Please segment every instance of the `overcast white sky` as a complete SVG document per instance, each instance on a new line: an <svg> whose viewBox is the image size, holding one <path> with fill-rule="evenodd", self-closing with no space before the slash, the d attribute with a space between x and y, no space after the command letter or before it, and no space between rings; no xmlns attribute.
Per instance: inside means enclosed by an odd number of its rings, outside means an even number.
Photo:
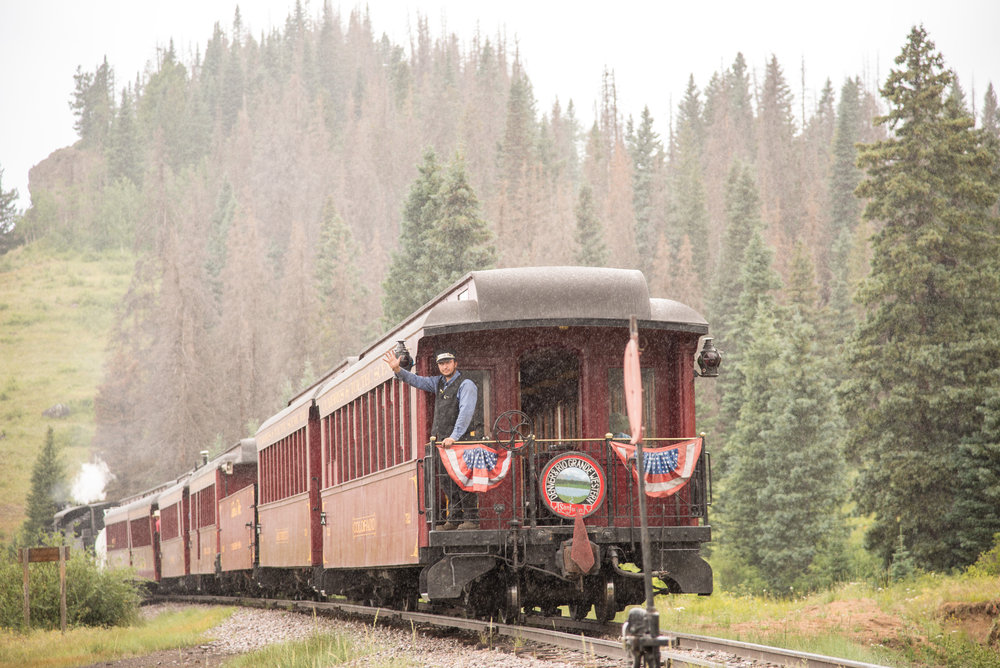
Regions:
<svg viewBox="0 0 1000 668"><path fill-rule="evenodd" d="M367 3L376 37L384 33L405 47L417 13L427 16L435 38L447 29L467 44L477 27L490 37L503 28L511 45L516 41L533 85L540 112L548 109L554 99L574 101L580 121L589 126L605 66L615 72L621 109L635 116L648 104L661 135L666 134L671 108L679 102L691 74L702 90L713 72L729 67L738 51L758 73L773 52L797 96L801 93L803 61L807 110L828 77L838 92L845 77L858 75L881 84L913 25L922 22L949 66L957 72L968 95L974 91L977 108L989 82L1000 89L1000 3L996 0L844 0L822 4L798 0L637 1L593 2L570 0L371 0ZM77 65L92 71L106 55L120 83L134 78L171 38L185 62L210 37L216 21L229 33L235 6L239 4L244 23L257 37L272 26L283 26L292 0L0 0L0 159L4 189L18 188L21 207L28 207L28 170L55 150L76 141L69 104ZM303 2L311 16L319 16L323 0ZM344 15L361 3L331 1Z"/></svg>

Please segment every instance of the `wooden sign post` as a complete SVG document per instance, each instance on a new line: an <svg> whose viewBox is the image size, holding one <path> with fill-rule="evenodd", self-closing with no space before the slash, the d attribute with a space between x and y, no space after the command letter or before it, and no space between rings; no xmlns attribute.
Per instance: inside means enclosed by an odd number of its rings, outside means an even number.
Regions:
<svg viewBox="0 0 1000 668"><path fill-rule="evenodd" d="M24 548L20 550L20 560L23 566L24 617L25 627L30 627L29 580L29 563L42 562L53 562L58 561L60 578L60 619L61 631L65 634L67 613L66 592L66 563L69 557L69 546L60 547L46 547Z"/></svg>

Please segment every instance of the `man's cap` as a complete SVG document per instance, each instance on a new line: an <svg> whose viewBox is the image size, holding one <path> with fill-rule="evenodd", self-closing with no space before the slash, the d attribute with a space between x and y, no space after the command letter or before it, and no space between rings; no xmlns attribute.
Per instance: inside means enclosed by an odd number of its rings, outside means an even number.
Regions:
<svg viewBox="0 0 1000 668"><path fill-rule="evenodd" d="M436 362L440 363L447 360L455 360L456 357L453 351L449 350L443 350L437 353Z"/></svg>

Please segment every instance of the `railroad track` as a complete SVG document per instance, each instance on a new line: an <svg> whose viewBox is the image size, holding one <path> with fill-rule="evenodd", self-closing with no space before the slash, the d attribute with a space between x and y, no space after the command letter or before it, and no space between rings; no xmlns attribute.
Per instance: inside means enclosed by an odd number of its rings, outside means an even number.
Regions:
<svg viewBox="0 0 1000 668"><path fill-rule="evenodd" d="M626 662L631 659L619 637L620 625L558 617L526 616L524 625L508 625L485 620L417 611L406 611L366 606L333 600L321 602L200 595L156 595L154 600L206 604L231 605L288 610L311 614L317 613L338 613L375 619L386 622L393 621L419 624L448 629L460 629L479 634L493 634L582 653L588 655ZM663 666L686 667L724 667L736 660L755 661L768 666L785 666L797 668L886 668L879 665L725 639L666 631L662 634L670 638L670 644L660 652ZM720 655L731 657L720 661L714 658Z"/></svg>

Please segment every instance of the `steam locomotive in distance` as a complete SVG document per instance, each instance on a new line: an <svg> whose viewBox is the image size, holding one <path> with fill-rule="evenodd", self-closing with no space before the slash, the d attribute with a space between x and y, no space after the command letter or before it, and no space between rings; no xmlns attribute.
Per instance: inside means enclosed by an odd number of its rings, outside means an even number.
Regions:
<svg viewBox="0 0 1000 668"><path fill-rule="evenodd" d="M545 267L472 271L357 356L348 359L262 424L256 434L179 478L124 501L106 513L108 559L167 589L293 597L342 596L364 603L412 610L420 600L508 621L533 608L550 615L565 604L579 618L593 611L603 621L644 598L641 571L652 571L661 592L711 594L712 573L699 548L710 539L708 455L695 427L695 376L712 374L719 358L708 342L699 356L699 343L709 330L701 315L679 302L651 297L639 271L597 268ZM429 440L435 397L400 382L381 358L392 347L423 376L435 375L435 351L455 350L461 374L477 383L478 397L470 439L446 449ZM626 402L623 357L633 316L638 328L644 470L637 471ZM447 476L476 500L475 529L440 531L448 516ZM651 544L650 563L643 563L640 547L639 475L644 475Z"/></svg>

